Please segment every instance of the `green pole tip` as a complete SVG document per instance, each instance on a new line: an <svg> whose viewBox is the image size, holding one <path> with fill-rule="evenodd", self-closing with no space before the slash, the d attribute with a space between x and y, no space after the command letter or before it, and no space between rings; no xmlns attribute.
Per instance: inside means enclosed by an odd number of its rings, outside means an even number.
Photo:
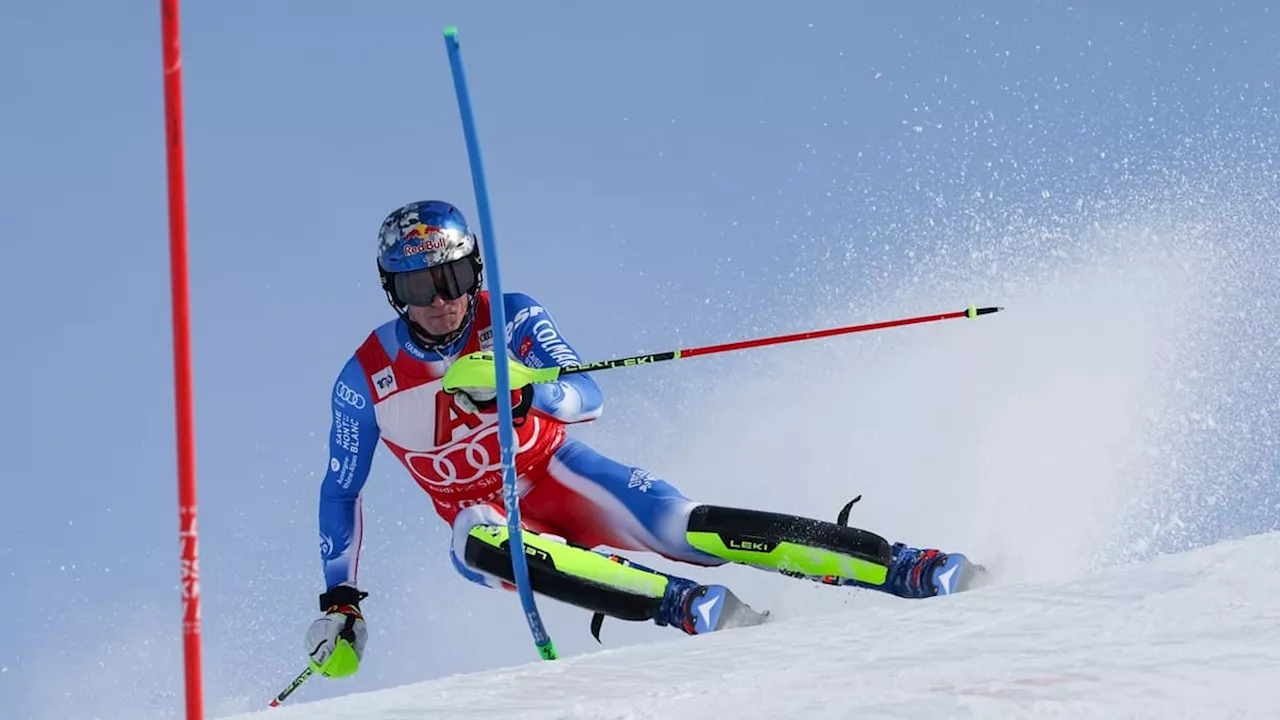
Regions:
<svg viewBox="0 0 1280 720"><path fill-rule="evenodd" d="M445 37L452 38L456 38L458 31L456 26L451 25L444 28L444 33Z"/></svg>

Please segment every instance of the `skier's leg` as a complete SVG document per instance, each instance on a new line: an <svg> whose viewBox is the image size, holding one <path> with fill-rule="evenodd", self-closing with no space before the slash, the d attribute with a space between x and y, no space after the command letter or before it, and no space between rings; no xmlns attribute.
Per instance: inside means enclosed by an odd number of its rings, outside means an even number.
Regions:
<svg viewBox="0 0 1280 720"><path fill-rule="evenodd" d="M528 493L521 500L522 516L543 524L575 545L590 549L645 550L685 563L706 566L724 565L726 560L693 547L686 538L690 517L698 505L680 493L673 485L641 469L620 463L602 455L579 441L567 439L542 469ZM706 585L667 574L669 581L660 607L654 619L657 624L677 626L692 634L728 627L759 623L766 617L745 604L723 585ZM612 554L612 559L648 573L652 569Z"/></svg>
<svg viewBox="0 0 1280 720"><path fill-rule="evenodd" d="M464 509L454 520L450 556L456 570L467 579L487 587L514 589L507 544L509 535L505 513L495 505L483 504ZM639 581L620 564L601 554L569 545L555 535L539 533L522 526L522 540L526 547L527 560L531 564L540 560L560 560L554 567L564 572L580 576L590 581L644 594L653 589L653 583L646 580ZM658 595L666 577L653 572L658 579Z"/></svg>
<svg viewBox="0 0 1280 720"><path fill-rule="evenodd" d="M465 560L465 551L470 531L476 527L503 527L506 523L506 516L498 507L486 503L465 508L456 517L452 525L453 534L450 550L450 558L455 570L465 578L480 585L493 588L514 589L510 583L500 577L486 573L476 568L468 566Z"/></svg>
<svg viewBox="0 0 1280 720"><path fill-rule="evenodd" d="M554 535L535 532L526 527L521 529L532 591L592 611L599 619L605 616L634 621L650 620L661 626L671 625L694 634L762 620L723 587L699 585L692 580L655 571L616 555L608 555L573 545ZM515 589L505 515L497 506L483 505L466 509L455 518L450 556L457 571L469 580L489 587ZM546 529L547 524L533 519L527 524ZM593 621L593 632L598 638L599 621Z"/></svg>
<svg viewBox="0 0 1280 720"><path fill-rule="evenodd" d="M877 534L829 522L783 514L699 504L687 498L666 481L603 456L582 443L568 439L547 464L546 478L539 481L521 503L526 514L560 526L562 534L573 542L589 547L604 546L652 551L672 559L704 565L732 562L838 585L858 585L912 598L944 594L963 589L974 573L964 556L890 543Z"/></svg>
<svg viewBox="0 0 1280 720"><path fill-rule="evenodd" d="M701 505L690 514L687 537L691 545L725 560L836 585L854 585L883 591L905 598L920 598L953 593L966 589L982 569L960 554L910 547L902 543L890 543L877 534L845 525L796 516L736 508Z"/></svg>
<svg viewBox="0 0 1280 720"><path fill-rule="evenodd" d="M668 482L640 468L620 463L597 452L582 442L568 438L550 459L542 476L521 501L523 515L554 526L569 542L591 548L605 546L620 550L642 550L656 553L670 559L703 566L721 565L727 560L692 546L687 537L690 516L698 506Z"/></svg>

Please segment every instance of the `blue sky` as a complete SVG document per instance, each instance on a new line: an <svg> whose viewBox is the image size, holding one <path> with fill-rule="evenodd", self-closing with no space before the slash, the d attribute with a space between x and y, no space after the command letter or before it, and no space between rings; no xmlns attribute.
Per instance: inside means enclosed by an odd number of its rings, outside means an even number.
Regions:
<svg viewBox="0 0 1280 720"><path fill-rule="evenodd" d="M1235 274L1224 307L1275 316L1277 12L1265 2L1062 3L1005 1L977 7L827 3L641 4L187 3L182 12L203 586L210 707L224 712L256 707L302 668L301 638L321 588L315 536L316 483L325 466L329 386L349 354L388 313L372 264L376 228L387 211L413 199L448 198L475 219L472 187L440 29L460 26L507 286L543 300L582 355L594 359L802 329L867 305L921 313L964 307L973 291L1010 288L1053 253L1042 238L1106 222L1231 229L1218 249ZM0 541L0 574L17 621L0 653L0 703L6 717L174 717L180 706L176 526L162 98L158 4L47 1L0 7L0 230L3 234L4 375L9 378L7 515ZM469 587L447 567L447 530L388 456L379 456L366 506L365 575L373 587L375 655L356 681L306 687L311 698L531 659L515 601ZM641 463L662 463L664 443L687 438L688 406L750 360L727 358L721 363L602 376L612 419L582 432L602 447ZM1214 344L1232 370L1206 396L1233 397L1237 437L1265 437L1277 371L1267 356L1271 322L1239 322L1239 334ZM1236 514L1213 516L1210 535L1270 528L1275 448L1226 457L1255 483ZM584 632L562 630L564 649L589 649Z"/></svg>

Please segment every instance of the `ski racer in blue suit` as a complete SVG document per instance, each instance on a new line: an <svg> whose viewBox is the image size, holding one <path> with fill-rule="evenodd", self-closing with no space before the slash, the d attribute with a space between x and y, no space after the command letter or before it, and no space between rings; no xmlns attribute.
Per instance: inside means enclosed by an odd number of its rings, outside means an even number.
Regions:
<svg viewBox="0 0 1280 720"><path fill-rule="evenodd" d="M697 567L736 562L833 584L869 587L912 599L964 590L976 570L963 555L888 543L874 533L811 519L701 504L683 496L674 486L642 469L604 456L566 433L567 426L597 419L603 410L603 392L588 373L578 372L522 386L509 398L498 399L492 382L451 387L450 376L482 369L501 359L527 369L576 368L583 363L546 308L530 295L512 292L497 300L483 290L480 249L460 210L445 201L421 201L398 208L385 218L379 232L378 267L383 289L397 316L370 332L340 372L333 388L329 465L319 489L320 551L325 589L318 604L322 614L307 630L306 647L313 670L333 678L355 673L368 638L357 571L362 535L361 498L379 440L397 457L453 530L450 558L457 571L480 586L512 588L498 436L497 402L512 402L522 531L534 591L606 616L649 621L694 634L764 619L725 588L655 571L611 551L647 551ZM490 325L489 302L503 301L507 326L497 332Z"/></svg>

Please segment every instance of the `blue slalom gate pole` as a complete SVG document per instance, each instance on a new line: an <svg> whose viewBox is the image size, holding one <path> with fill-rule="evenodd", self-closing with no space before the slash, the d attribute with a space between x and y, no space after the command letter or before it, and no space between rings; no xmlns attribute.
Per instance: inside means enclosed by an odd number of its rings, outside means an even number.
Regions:
<svg viewBox="0 0 1280 720"><path fill-rule="evenodd" d="M515 450L509 369L506 361L505 332L506 323L498 255L483 170L481 154L457 37L457 27L450 26L443 30L466 142L480 222L482 251L491 300L489 304L493 332L500 449L503 478L503 491L509 534L509 547L514 577L519 597L540 656L547 661L559 656L540 616L530 584L527 563L520 526L520 512L514 460Z"/></svg>

